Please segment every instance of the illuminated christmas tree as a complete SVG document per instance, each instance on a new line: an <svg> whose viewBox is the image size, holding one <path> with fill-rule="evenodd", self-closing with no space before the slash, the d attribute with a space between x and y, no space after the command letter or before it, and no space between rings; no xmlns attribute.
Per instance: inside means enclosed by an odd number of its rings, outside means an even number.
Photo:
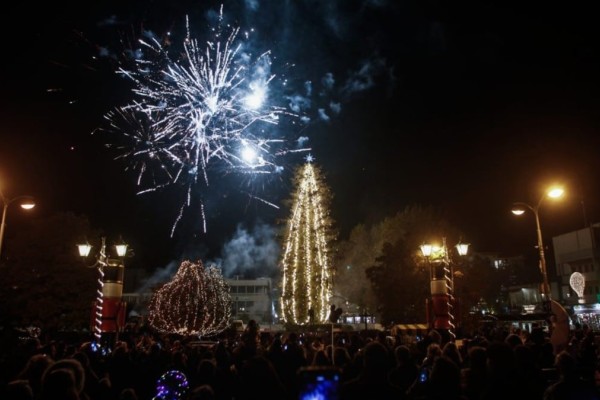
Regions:
<svg viewBox="0 0 600 400"><path fill-rule="evenodd" d="M185 335L207 336L219 333L227 328L231 315L231 298L228 286L219 270L214 267L205 268L200 261L193 263L189 261L184 261L173 279L161 287L153 296L149 305L149 324L162 333L175 333Z"/></svg>
<svg viewBox="0 0 600 400"><path fill-rule="evenodd" d="M311 163L310 157L306 164L297 171L295 179L296 188L292 198L291 215L287 223L282 261L283 273L281 303L283 320L287 323L295 324L320 323L327 321L330 308L330 301L332 290L332 277L331 254L329 246L334 236L328 207L331 195L319 169Z"/></svg>

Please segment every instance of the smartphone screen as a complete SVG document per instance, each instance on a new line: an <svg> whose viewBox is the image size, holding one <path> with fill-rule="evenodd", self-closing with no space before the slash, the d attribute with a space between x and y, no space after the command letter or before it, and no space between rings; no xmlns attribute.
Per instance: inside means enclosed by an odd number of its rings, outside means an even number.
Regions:
<svg viewBox="0 0 600 400"><path fill-rule="evenodd" d="M339 400L339 389L341 372L339 368L331 366L323 367L319 366L302 367L298 372L299 384L299 400Z"/></svg>

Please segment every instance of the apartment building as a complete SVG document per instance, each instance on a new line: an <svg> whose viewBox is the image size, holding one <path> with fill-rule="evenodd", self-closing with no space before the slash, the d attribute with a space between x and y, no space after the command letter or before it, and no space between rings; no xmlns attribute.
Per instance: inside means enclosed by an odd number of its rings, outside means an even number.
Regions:
<svg viewBox="0 0 600 400"><path fill-rule="evenodd" d="M600 224L596 223L582 229L560 235L553 238L553 245L555 258L558 292L558 299L572 314L577 323L585 323L596 329L600 329L600 259L599 250ZM571 276L576 272L581 274L584 278L583 284L571 285Z"/></svg>

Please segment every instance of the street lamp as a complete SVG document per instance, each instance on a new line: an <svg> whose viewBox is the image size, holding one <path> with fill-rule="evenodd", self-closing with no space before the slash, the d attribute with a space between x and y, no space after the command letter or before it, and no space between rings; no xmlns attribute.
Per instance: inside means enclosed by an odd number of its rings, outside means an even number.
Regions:
<svg viewBox="0 0 600 400"><path fill-rule="evenodd" d="M426 259L430 270L430 285L434 317L433 328L447 330L453 339L457 336L454 332L456 326L454 312L454 307L456 303L454 296L454 263L451 258L446 243L446 239L444 236L442 246L425 243L420 246L422 254ZM455 247L457 253L460 257L467 255L469 244L460 242ZM441 277L439 268L436 268L437 264L441 266Z"/></svg>
<svg viewBox="0 0 600 400"><path fill-rule="evenodd" d="M121 241L114 246L118 259L109 258L106 249L106 238L102 236L100 249L96 256L96 262L87 268L96 268L98 271L98 287L96 295L93 332L98 343L100 341L102 332L116 332L116 336L123 326L125 318L125 305L122 301L124 267L123 260L128 254L128 245ZM88 257L92 248L91 244L87 243L77 244L79 255L84 259Z"/></svg>
<svg viewBox="0 0 600 400"><path fill-rule="evenodd" d="M29 210L36 206L34 200L32 196L25 195L19 196L12 198L7 198L0 189L0 200L3 206L2 217L0 225L0 257L1 259L3 239L5 230L5 225L8 207L11 204L18 201L22 209Z"/></svg>
<svg viewBox="0 0 600 400"><path fill-rule="evenodd" d="M564 190L560 187L552 187L546 191L535 206L533 206L523 202L516 202L513 204L512 213L518 216L522 215L528 209L533 212L535 217L537 236L537 244L539 252L539 265L543 280L541 289L542 302L545 312L550 312L551 291L550 286L548 281L545 254L539 216L539 210L544 200L548 197L554 199L562 197Z"/></svg>

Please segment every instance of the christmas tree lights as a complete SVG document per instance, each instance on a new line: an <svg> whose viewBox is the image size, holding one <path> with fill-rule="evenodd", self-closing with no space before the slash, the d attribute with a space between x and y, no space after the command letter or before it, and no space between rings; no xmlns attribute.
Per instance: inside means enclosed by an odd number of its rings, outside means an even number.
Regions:
<svg viewBox="0 0 600 400"><path fill-rule="evenodd" d="M332 275L331 256L329 248L330 242L333 238L331 221L328 208L330 193L323 180L321 172L309 160L296 174L296 188L293 198L291 215L288 221L282 261L283 273L281 302L283 319L286 323L297 324L319 323L326 322L330 308L329 302L332 294Z"/></svg>

